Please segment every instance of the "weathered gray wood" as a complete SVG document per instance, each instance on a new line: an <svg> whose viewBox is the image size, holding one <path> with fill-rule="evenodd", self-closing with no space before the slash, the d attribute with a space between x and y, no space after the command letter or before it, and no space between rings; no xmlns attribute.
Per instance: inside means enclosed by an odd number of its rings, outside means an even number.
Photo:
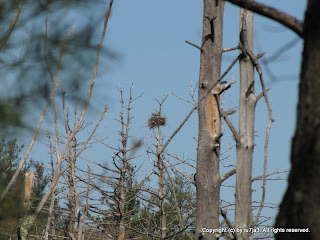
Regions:
<svg viewBox="0 0 320 240"><path fill-rule="evenodd" d="M204 100L200 102L198 109L199 121L199 131L197 157L197 163L196 186L197 190L196 217L196 224L195 239L211 240L216 239L216 235L211 233L203 233L201 229L219 228L219 212L220 190L221 180L219 170L220 142L221 132L221 118L219 112L219 95L215 95L220 85L219 83L213 90ZM222 44L223 17L224 7L224 1L218 0L204 0L203 21L200 68L199 85L199 99L205 96L212 85L219 81L221 68Z"/></svg>
<svg viewBox="0 0 320 240"><path fill-rule="evenodd" d="M239 111L239 141L237 145L236 182L235 217L235 228L247 229L252 226L252 206L251 202L252 188L251 186L252 182L252 165L254 142L254 130L255 112L256 98L254 92L254 66L249 56L243 51L240 60L240 88ZM253 13L245 9L241 8L240 11L240 43L243 47L244 50L249 48L253 53ZM237 235L238 240L252 239L252 233L243 233Z"/></svg>

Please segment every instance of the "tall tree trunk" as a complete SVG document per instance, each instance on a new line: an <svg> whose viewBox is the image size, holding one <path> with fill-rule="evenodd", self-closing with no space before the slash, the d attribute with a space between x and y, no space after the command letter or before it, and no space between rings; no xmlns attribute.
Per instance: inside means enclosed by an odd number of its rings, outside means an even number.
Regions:
<svg viewBox="0 0 320 240"><path fill-rule="evenodd" d="M130 114L130 109L131 100L129 101L127 109L127 120L125 123L124 116L124 102L121 90L121 110L120 114L121 130L120 134L121 138L122 147L121 151L122 155L121 162L122 160L122 166L120 170L119 187L120 187L119 204L119 217L120 215L119 224L119 229L118 227L119 232L118 235L117 240L125 240L126 232L126 218L125 220L126 214L126 208L127 202L126 204L127 194L126 181L128 176L127 175L129 169L129 165L127 155L127 144L129 136L129 132ZM130 93L130 99L132 99L132 95Z"/></svg>
<svg viewBox="0 0 320 240"><path fill-rule="evenodd" d="M256 98L254 92L254 70L252 62L250 58L246 53L242 53L240 60L240 83L239 116L239 134L240 138L237 144L236 184L235 217L235 227L242 229L247 229L252 226L252 213L251 200L252 190L251 186L252 180L252 163L254 143L254 127ZM242 44L244 49L249 49L253 52L254 51L253 44L253 13L245 9L241 8L240 11L240 44ZM239 233L237 237L240 240L245 239L247 240L252 238L252 234L248 233Z"/></svg>
<svg viewBox="0 0 320 240"><path fill-rule="evenodd" d="M120 218L119 223L119 229L118 240L124 240L125 238L125 230L126 232L125 223L125 210L126 202L125 204L126 196L125 182L126 174L126 170L127 169L123 168L122 169L123 172L121 174L119 183L120 187L119 207Z"/></svg>
<svg viewBox="0 0 320 240"><path fill-rule="evenodd" d="M161 127L160 125L156 128L158 129L158 133L156 137L157 141L156 146L157 164L158 174L158 187L159 187L158 191L159 203L160 223L160 239L165 239L167 234L167 222L164 203L165 203L165 199L164 178L164 168L163 164L164 164L162 157L159 153L160 152L161 140ZM158 112L161 114L161 111Z"/></svg>
<svg viewBox="0 0 320 240"><path fill-rule="evenodd" d="M320 2L316 0L309 0L305 17L304 32L303 36L305 40L300 80L297 125L295 135L292 141L291 159L292 167L290 175L288 188L281 205L279 214L276 223L276 227L283 228L308 228L312 233L296 233L288 232L275 234L277 239L319 239L320 219L320 146L320 102L319 98L320 94L320 69L319 65L320 61Z"/></svg>
<svg viewBox="0 0 320 240"><path fill-rule="evenodd" d="M219 110L219 95L215 94L220 86L219 83L212 92L206 96L209 89L217 83L220 77L222 50L222 37L223 23L224 1L218 0L204 0L203 19L202 42L199 83L199 99L206 97L199 105L198 109L199 121L199 132L197 158L197 167L196 182L197 192L196 215L196 226L195 239L202 239L207 240L216 239L215 234L203 232L203 228L219 228L219 212L220 190L221 180L219 170L220 144L221 130L221 120Z"/></svg>
<svg viewBox="0 0 320 240"><path fill-rule="evenodd" d="M76 239L75 224L77 204L76 204L78 196L76 186L77 188L76 181L75 173L76 155L76 138L73 138L72 143L71 141L68 156L69 159L68 162L70 166L68 170L68 184L69 188L68 203L69 217L68 222L68 226L66 226L67 230L65 233L65 237L69 237L72 239Z"/></svg>
<svg viewBox="0 0 320 240"><path fill-rule="evenodd" d="M125 221L126 209L126 200L127 196L126 181L128 169L129 168L128 163L127 154L127 150L126 146L128 137L127 133L125 133L124 124L122 126L122 167L119 182L120 191L119 202L119 211L120 215L119 224L119 229L118 240L123 240L125 239L126 231Z"/></svg>
<svg viewBox="0 0 320 240"><path fill-rule="evenodd" d="M161 159L158 159L158 168L159 172L158 174L159 192L158 192L160 200L159 201L160 219L160 235L161 239L165 239L167 234L167 230L166 217L165 209L164 202L165 204L164 197L165 199L164 188L164 175L163 160ZM158 157L160 158L160 156Z"/></svg>

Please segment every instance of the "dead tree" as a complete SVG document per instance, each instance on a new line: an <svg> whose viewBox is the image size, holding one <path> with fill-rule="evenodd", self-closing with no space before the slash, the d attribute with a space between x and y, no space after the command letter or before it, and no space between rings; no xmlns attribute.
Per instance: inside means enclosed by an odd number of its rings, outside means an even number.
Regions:
<svg viewBox="0 0 320 240"><path fill-rule="evenodd" d="M296 132L292 142L291 160L292 168L289 177L289 182L287 191L280 206L280 211L276 223L276 228L299 228L303 232L286 231L276 234L276 239L318 239L317 229L319 229L320 224L318 213L315 209L319 209L319 200L320 192L318 187L319 183L318 173L320 168L319 161L319 141L318 121L320 113L319 108L319 94L318 90L320 86L318 61L320 54L319 50L320 40L320 33L319 14L320 5L318 1L313 0L309 0L304 23L285 13L262 4L244 0L227 0L233 3L263 15L279 22L299 35L304 41L303 61L301 68Z"/></svg>
<svg viewBox="0 0 320 240"><path fill-rule="evenodd" d="M257 215L256 221L253 220L252 205L252 157L254 145L254 119L255 107L258 100L264 97L269 115L269 121L266 133L264 166L266 165L269 134L273 119L270 104L267 96L261 69L256 57L253 53L253 27L252 14L245 10L241 10L241 17L240 42L238 47L222 50L221 44L222 38L223 2L217 1L204 1L203 34L201 47L197 47L201 52L198 111L199 115L199 131L197 165L197 172L195 180L197 191L197 208L196 231L195 239L215 239L221 236L243 239L252 239L252 234L247 230L258 222L259 216L264 205L265 187L265 176L263 184L263 197ZM220 105L220 95L234 83L233 81L223 86L220 81L239 59L240 61L240 97L239 130L238 132L227 117L235 111L224 111ZM237 169L233 169L220 177L219 161L220 157L221 117L225 120L232 133L237 145ZM235 215L235 225L228 219L225 212L219 207L221 183L235 173L237 171L236 184ZM232 63L225 73L220 76L221 52L240 49L241 53ZM205 229L219 229L219 211L229 228L238 227L247 232L240 234L222 234L206 233ZM255 96L254 87L254 66L259 75L262 91L259 95ZM266 170L263 175L266 176Z"/></svg>
<svg viewBox="0 0 320 240"><path fill-rule="evenodd" d="M132 160L136 158L135 152L141 145L140 141L134 141L132 145L129 145L130 135L130 128L132 121L132 106L135 101L140 98L142 94L135 98L133 95L133 88L131 87L128 101L127 104L123 95L123 90L119 88L121 108L119 118L115 120L120 123L119 138L120 146L115 147L102 142L104 145L113 151L112 162L113 167L98 165L106 171L105 176L99 176L93 173L91 174L100 180L104 186L100 188L98 183L93 184L94 188L103 196L102 199L103 204L108 206L108 210L99 210L105 227L107 232L111 234L114 239L123 240L129 238L131 230L130 223L131 218L133 217L136 205L137 194L139 191L139 184L136 184L134 178L135 170L131 163Z"/></svg>
<svg viewBox="0 0 320 240"><path fill-rule="evenodd" d="M77 137L75 136L69 144L68 151L66 155L66 162L68 165L66 172L62 175L66 181L67 187L69 191L67 195L67 207L68 215L66 218L65 237L69 237L72 239L81 239L82 233L82 228L80 225L81 214L80 210L80 206L78 188L76 177L76 165L78 153L78 146L83 144L77 144ZM69 116L64 108L65 123L65 127L66 135L69 136L71 131ZM76 110L74 110L74 126L76 125L77 115ZM81 132L87 125L82 125L82 128L79 129ZM75 226L77 222L77 229Z"/></svg>
<svg viewBox="0 0 320 240"><path fill-rule="evenodd" d="M253 227L252 208L252 203L251 199L252 191L252 165L254 142L254 129L256 98L254 89L255 87L253 63L246 51L254 52L253 43L253 13L245 9L240 9L240 40L241 48L246 50L241 52L241 56L239 61L240 65L240 83L239 116L239 138L236 144L237 148L236 177L235 213L235 227L241 229L249 229L249 227ZM237 239L241 240L244 239L248 240L252 238L252 233L246 232L238 234Z"/></svg>
<svg viewBox="0 0 320 240"><path fill-rule="evenodd" d="M54 212L56 205L56 194L57 186L56 186L51 195L49 210L47 223L46 228L44 235L44 239L47 240L49 239L49 234L51 233L52 236L55 236L55 229L54 222L55 216ZM52 144L51 135L48 133L47 135L48 139L50 154L51 175L51 178L55 177L54 176L54 149Z"/></svg>
<svg viewBox="0 0 320 240"><path fill-rule="evenodd" d="M166 151L162 151L165 136L164 133L163 128L167 123L167 119L163 113L163 105L168 96L164 96L161 101L156 100L159 106L156 111L152 113L148 121L149 128L152 129L152 140L153 144L147 142L148 146L147 153L153 166L152 176L155 176L157 183L157 187L147 186L142 187L143 193L140 197L143 201L144 207L140 213L141 217L138 224L143 227L137 231L147 239L170 239L175 238L192 239L188 228L192 225L193 221L189 218L193 218L194 206L189 198L193 199L193 193L191 198L191 193L183 190L188 187L184 185L183 176L180 180L177 173L173 178L171 170L176 169L176 163L173 164L169 162L170 156L174 156ZM191 204L187 207L185 206L187 202ZM182 185L177 186L177 182ZM140 231L145 228L144 232Z"/></svg>
<svg viewBox="0 0 320 240"><path fill-rule="evenodd" d="M26 227L26 232L30 229L34 223L36 218L51 195L59 181L60 178L66 169L62 169L62 164L64 163L65 155L68 149L70 143L75 136L78 132L80 128L84 118L92 93L92 91L95 81L98 70L100 53L101 46L104 39L109 18L111 11L113 0L111 0L106 14L105 19L103 31L101 35L100 41L97 48L96 62L86 97L86 99L82 107L80 115L73 130L68 135L60 153L57 148L57 166L56 171L48 190L44 195L37 207L35 211L30 217L30 221ZM30 152L33 144L31 144L29 149L25 157L22 161L20 165L5 191L2 193L1 198L4 197L7 192L10 188L13 183L21 170L26 160L26 158ZM91 134L79 152L80 153L85 149L86 145L92 137L97 127L100 123L104 116L106 112L106 106L105 109L100 120ZM54 84L54 90L51 95L50 99L55 96L55 92L58 86L58 81L59 75L57 72L56 78L51 80ZM60 53L59 65L63 55L63 47ZM41 124L40 123L35 135L39 130ZM71 30L68 37L72 34L72 30ZM56 132L57 137L60 133ZM49 100L48 105L51 105ZM35 138L34 136L33 141L34 143ZM45 114L41 117L43 118ZM46 111L48 107L47 105ZM58 130L56 127L56 131ZM55 110L56 113L56 107Z"/></svg>
<svg viewBox="0 0 320 240"><path fill-rule="evenodd" d="M202 37L199 84L199 99L205 98L199 104L198 108L199 124L199 131L197 157L197 169L195 182L197 190L196 217L196 222L195 239L203 239L210 240L216 239L216 235L202 233L203 227L215 229L219 227L219 217L220 189L221 181L219 169L220 144L221 132L221 118L219 110L219 92L220 84L219 84L221 68L222 44L223 17L224 9L224 1L218 0L214 1L210 0L204 0Z"/></svg>
<svg viewBox="0 0 320 240"><path fill-rule="evenodd" d="M127 184L127 180L129 173L130 168L129 163L130 157L129 159L128 153L131 149L128 149L129 132L131 120L132 118L130 114L131 109L131 105L136 99L133 98L132 87L130 93L128 104L126 108L126 113L127 115L125 119L124 112L124 99L122 90L120 90L121 98L121 104L120 119L119 121L121 125L121 129L120 134L121 138L120 140L122 147L117 151L122 155L117 154L120 161L119 167L114 161L116 167L119 172L119 179L118 186L119 190L117 203L119 212L118 211L119 218L118 233L117 240L124 240L126 237L127 210L126 212L127 206L127 200L128 196L127 192L128 188Z"/></svg>
<svg viewBox="0 0 320 240"><path fill-rule="evenodd" d="M160 224L159 229L160 227L160 234L159 239L166 239L167 233L167 214L165 210L165 171L164 154L160 154L160 151L163 144L163 138L161 130L161 127L166 125L166 119L163 115L162 109L162 105L167 97L167 96L160 102L158 101L159 106L159 110L151 115L148 121L148 126L149 124L150 129L155 129L154 137L156 142L155 145L155 150L154 154L156 158L154 165L156 169L156 173L158 180L158 193L154 195L158 198L158 207Z"/></svg>

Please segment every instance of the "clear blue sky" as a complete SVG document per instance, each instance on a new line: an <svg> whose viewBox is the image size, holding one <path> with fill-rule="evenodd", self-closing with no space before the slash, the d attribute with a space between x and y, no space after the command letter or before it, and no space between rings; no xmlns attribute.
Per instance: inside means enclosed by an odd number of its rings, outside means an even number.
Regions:
<svg viewBox="0 0 320 240"><path fill-rule="evenodd" d="M117 132L118 125L113 119L118 117L119 107L119 95L115 87L122 87L127 95L132 82L136 96L144 92L143 97L135 103L133 124L131 134L137 139L149 139L152 133L147 126L147 119L157 106L155 98L161 100L163 95L170 94L164 106L165 115L168 119L168 124L165 131L167 137L171 134L190 110L192 106L172 96L172 92L179 96L190 100L190 83L197 84L199 72L199 51L183 41L187 40L200 46L201 41L202 7L202 1L188 0L173 0L154 1L150 0L122 1L115 0L104 44L120 56L114 61L103 61L108 64L108 68L101 64L94 91L93 103L98 112L89 112L87 120L97 121L99 112L107 102L109 106L107 116L101 127L104 131L102 135L108 137L107 141L116 144ZM294 131L296 119L297 90L302 49L302 41L292 32L271 20L255 15L255 53L267 52L263 60L267 61L268 57L280 55L277 59L273 58L268 64L262 64L267 87L272 87L269 94L275 120L272 126L269 148L269 171L280 170L287 170L291 167L289 162L291 141ZM193 137L197 137L197 117L196 112L170 144L168 150L182 157L196 159L196 143ZM264 136L267 122L267 112L264 101L260 99L256 113L256 146L255 150L253 176L262 174ZM224 47L235 47L238 42L238 28L239 8L226 3L225 10ZM267 4L295 16L302 21L307 1L295 0L269 0ZM286 183L277 181L268 184L268 194L267 201L279 202L285 190ZM85 157L92 157L95 161L108 162L112 154L101 145L96 145L93 151L88 151ZM225 95L225 106L236 106L238 99L237 93L239 86L237 82ZM224 54L222 70L226 69L238 52ZM40 156L48 156L39 143L31 155L36 159ZM233 76L235 81L239 81L238 72L238 65L227 75L226 80L230 80ZM296 45L279 55L279 49L295 39ZM231 140L226 132L222 147L227 147ZM230 152L229 163L235 163L234 154ZM146 156L139 160L144 164L149 162ZM96 8L96 14L102 15L102 8ZM232 119L237 126L237 120L235 115Z"/></svg>

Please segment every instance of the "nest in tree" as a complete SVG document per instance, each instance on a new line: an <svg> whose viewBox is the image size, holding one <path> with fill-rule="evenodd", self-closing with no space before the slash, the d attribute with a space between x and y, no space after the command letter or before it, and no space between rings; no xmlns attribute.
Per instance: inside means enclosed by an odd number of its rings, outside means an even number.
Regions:
<svg viewBox="0 0 320 240"><path fill-rule="evenodd" d="M152 118L151 116L148 120L148 125L150 129L151 129L158 126L162 126L166 125L166 118L159 115L152 114Z"/></svg>

